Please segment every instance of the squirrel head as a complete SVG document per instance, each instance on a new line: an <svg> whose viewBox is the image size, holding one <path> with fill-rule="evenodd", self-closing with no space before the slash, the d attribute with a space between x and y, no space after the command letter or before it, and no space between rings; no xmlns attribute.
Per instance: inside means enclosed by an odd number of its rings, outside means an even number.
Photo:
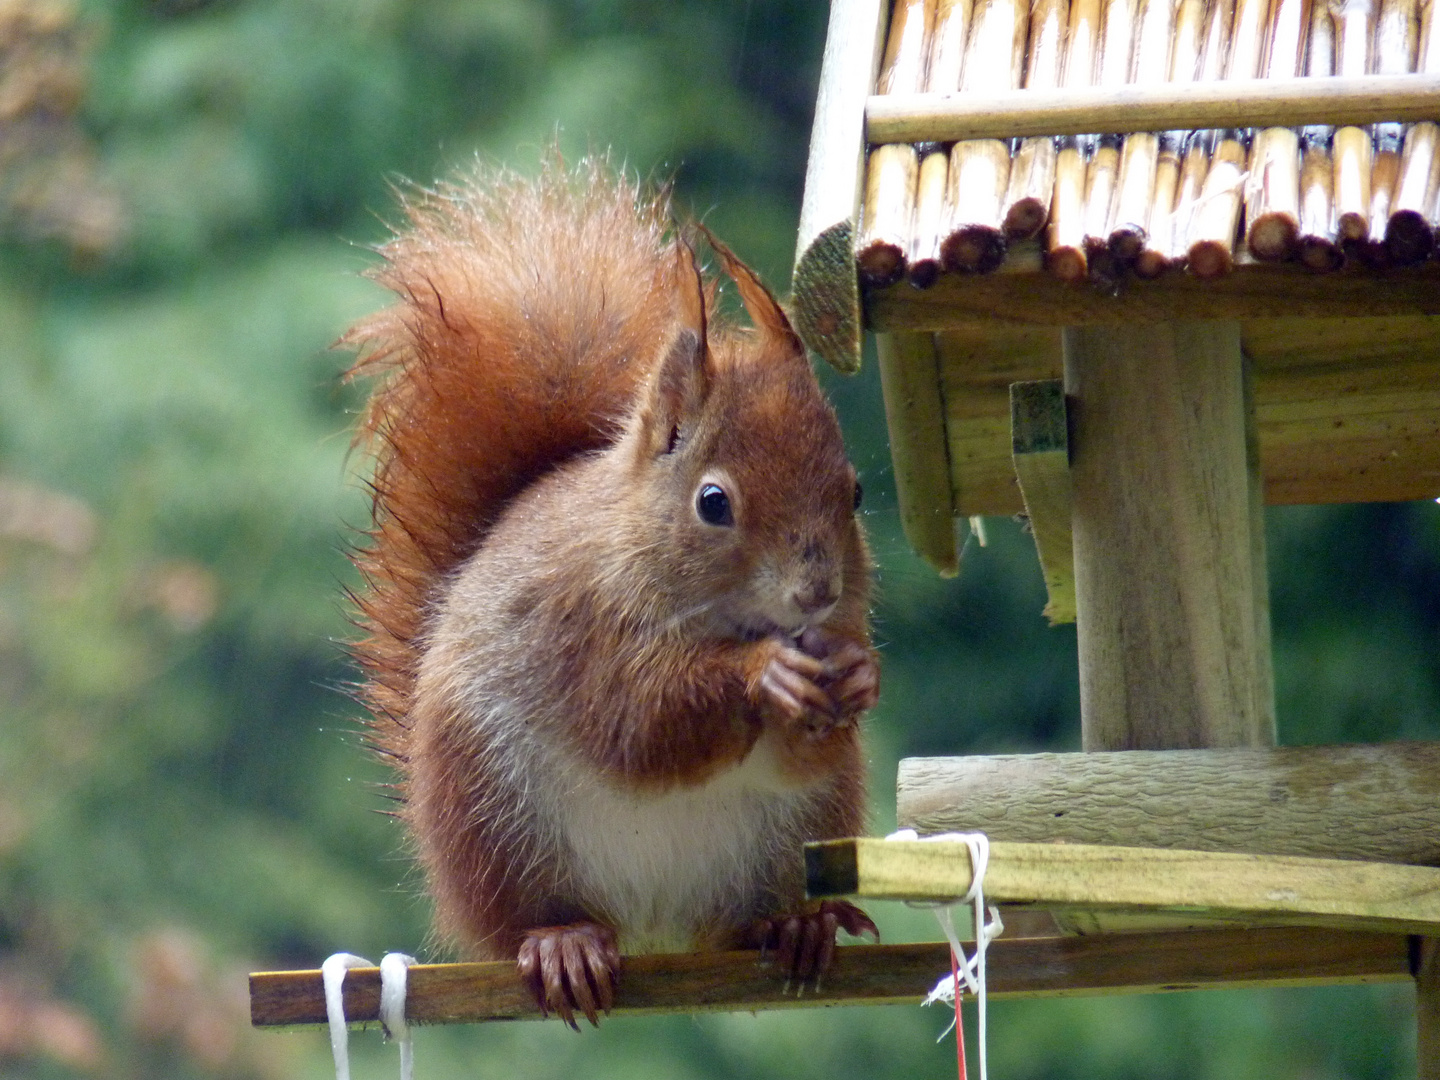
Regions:
<svg viewBox="0 0 1440 1080"><path fill-rule="evenodd" d="M675 240L674 277L678 328L643 390L618 448L633 482L628 487L641 519L661 533L647 537L646 550L665 561L657 576L669 587L673 607L724 635L753 638L776 634L792 637L824 622L843 600L865 605L870 565L857 516L861 489L844 449L839 424L817 381L802 344L778 302L748 267L706 232L728 276L734 281L754 328L717 327L708 316L707 290L689 243Z"/></svg>

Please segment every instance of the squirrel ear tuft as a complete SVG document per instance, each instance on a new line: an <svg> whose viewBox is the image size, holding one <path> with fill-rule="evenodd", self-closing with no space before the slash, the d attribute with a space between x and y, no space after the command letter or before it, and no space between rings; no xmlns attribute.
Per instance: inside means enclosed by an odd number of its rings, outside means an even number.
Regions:
<svg viewBox="0 0 1440 1080"><path fill-rule="evenodd" d="M734 280L745 308L755 326L768 336L780 340L804 357L805 349L779 302L753 271L701 224L700 230L720 259L726 274Z"/></svg>
<svg viewBox="0 0 1440 1080"><path fill-rule="evenodd" d="M680 328L660 362L643 407L642 422L646 447L658 455L673 449L684 421L699 410L709 391L710 377L707 335L707 300L705 288L693 249L685 239L677 236L675 243L676 261L674 285L676 290Z"/></svg>

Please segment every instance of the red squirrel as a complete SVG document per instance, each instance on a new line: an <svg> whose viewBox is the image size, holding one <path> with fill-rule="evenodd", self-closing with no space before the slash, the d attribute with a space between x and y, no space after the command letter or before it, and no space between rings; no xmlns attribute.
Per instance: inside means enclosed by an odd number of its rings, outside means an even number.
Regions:
<svg viewBox="0 0 1440 1080"><path fill-rule="evenodd" d="M879 935L853 904L804 900L800 843L861 832L865 797L858 719L877 699L878 665L867 631L870 559L857 517L861 491L837 423L784 311L751 270L709 237L754 326L737 326L717 312L715 293L663 197L650 197L600 159L570 169L552 160L535 180L493 169L405 198L406 227L385 244L374 277L399 298L340 339L360 352L351 374L377 377L359 436L374 451L373 528L356 558L365 583L357 598L372 744L396 766L403 818L435 901L437 930L474 958L514 958L544 1012L557 1011L569 1025L612 1006L621 952L756 947L775 951L788 979L817 979L832 960L837 929Z"/></svg>

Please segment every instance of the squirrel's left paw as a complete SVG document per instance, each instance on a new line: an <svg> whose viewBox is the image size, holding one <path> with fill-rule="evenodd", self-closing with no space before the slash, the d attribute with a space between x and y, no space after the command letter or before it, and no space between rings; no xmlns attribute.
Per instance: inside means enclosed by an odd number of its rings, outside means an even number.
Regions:
<svg viewBox="0 0 1440 1080"><path fill-rule="evenodd" d="M774 961L786 978L786 986L797 983L802 994L806 984L812 984L818 990L823 976L829 969L835 956L837 931L841 929L856 937L868 934L878 943L879 932L872 920L862 909L846 901L827 900L819 903L813 911L793 914L781 914L760 919L753 923L744 939L744 944L761 950L762 960L773 954Z"/></svg>

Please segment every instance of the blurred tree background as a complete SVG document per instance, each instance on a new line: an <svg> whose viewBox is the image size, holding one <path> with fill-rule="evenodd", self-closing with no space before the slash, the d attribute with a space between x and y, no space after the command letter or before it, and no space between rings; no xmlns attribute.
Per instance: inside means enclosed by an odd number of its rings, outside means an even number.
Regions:
<svg viewBox="0 0 1440 1080"><path fill-rule="evenodd" d="M345 654L345 547L367 508L346 450L357 394L336 380L347 361L326 346L382 296L360 276L392 210L391 182L441 176L479 156L526 165L556 134L568 155L606 146L639 175L675 181L680 201L782 287L788 278L826 11L796 0L0 0L0 1077L324 1077L330 1070L324 1036L248 1031L243 973L248 967L313 966L330 951L423 950L428 916L378 788L385 774L360 751ZM828 378L867 488L867 521L882 563L877 623L886 658L884 698L871 724L876 830L892 825L894 762L902 755L1076 748L1078 714L1073 631L1046 629L1034 550L1012 522L991 522L989 547L968 546L959 580L943 583L910 556L900 537L873 364L856 380ZM1440 507L1416 504L1269 512L1281 741L1291 743L1440 738ZM1414 1075L1410 989L1381 987L995 1004L991 1014L992 1067L997 1077L1386 1078ZM421 1032L421 1073L431 1076L901 1077L951 1074L953 1051L934 1042L944 1017L908 1008L612 1022L577 1037L553 1023ZM936 936L927 914L877 911L890 940ZM393 1059L365 1038L356 1075L390 1075Z"/></svg>

